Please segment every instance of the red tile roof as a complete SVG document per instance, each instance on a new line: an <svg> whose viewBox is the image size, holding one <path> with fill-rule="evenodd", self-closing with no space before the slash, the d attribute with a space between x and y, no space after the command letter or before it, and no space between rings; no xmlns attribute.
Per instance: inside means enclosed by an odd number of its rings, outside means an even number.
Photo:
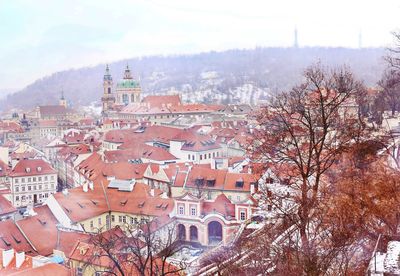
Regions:
<svg viewBox="0 0 400 276"><path fill-rule="evenodd" d="M7 250L12 248L20 253L22 251L30 255L36 255L35 251L13 221L11 220L6 220L4 221L0 221L0 248Z"/></svg>
<svg viewBox="0 0 400 276"><path fill-rule="evenodd" d="M182 104L181 100L179 95L149 95L151 96L147 96L141 101L146 104L147 104L151 107L164 107L177 106Z"/></svg>
<svg viewBox="0 0 400 276"><path fill-rule="evenodd" d="M71 270L68 268L64 266L58 264L52 263L48 263L41 266L25 269L21 271L17 271L17 272L10 274L10 276L33 276L31 275L40 276L55 276L53 275L62 276L71 276L72 274Z"/></svg>
<svg viewBox="0 0 400 276"><path fill-rule="evenodd" d="M0 216L1 216L13 213L17 211L17 209L12 205L10 201L7 200L4 196L0 194Z"/></svg>
<svg viewBox="0 0 400 276"><path fill-rule="evenodd" d="M55 116L65 115L65 114L73 112L72 111L72 110L65 107L66 106L58 105L48 105L44 106L39 106L39 110L40 114L42 117Z"/></svg>
<svg viewBox="0 0 400 276"><path fill-rule="evenodd" d="M16 223L24 234L28 239L39 254L45 256L51 255L53 253L53 249L57 249L62 251L66 254L68 254L72 248L73 243L78 240L87 239L88 235L83 233L59 231L57 235L57 226L58 222L47 205L44 205L33 209L38 214L18 221ZM59 233L59 243L57 246L57 236Z"/></svg>
<svg viewBox="0 0 400 276"><path fill-rule="evenodd" d="M221 194L217 196L217 198L213 201L215 202L210 202L204 201L202 205L202 214L205 215L212 213L217 213L221 214L225 216L229 216L233 218L235 217L235 205L227 198L225 194Z"/></svg>
<svg viewBox="0 0 400 276"><path fill-rule="evenodd" d="M39 127L43 128L46 127L53 127L53 128L57 127L57 120L39 120L38 123L39 123Z"/></svg>
<svg viewBox="0 0 400 276"><path fill-rule="evenodd" d="M59 203L64 209L65 213L75 222L77 222L94 217L109 211L121 212L133 214L139 214L151 216L160 216L164 214L168 214L172 211L174 203L172 199L168 198L164 198L160 196L160 192L157 192L154 197L150 195L150 187L142 183L136 183L132 192L126 192L108 188L108 181L103 181L105 193L104 192L100 182L95 182L94 189L87 192L84 192L82 188L77 188L69 190L68 196L61 193L56 193L54 196ZM108 205L105 196L106 195L108 200ZM159 208L156 206L162 206Z"/></svg>
<svg viewBox="0 0 400 276"><path fill-rule="evenodd" d="M114 177L117 179L125 180L138 179L142 179L145 171L147 167L147 164L134 164L126 162L120 162L116 163L106 163L103 168L103 175L105 176L109 176Z"/></svg>
<svg viewBox="0 0 400 276"><path fill-rule="evenodd" d="M27 160L21 160L17 163L12 171L11 171L10 175L11 177L22 176L41 175L48 174L56 174L57 172L48 163L41 159L31 159Z"/></svg>
<svg viewBox="0 0 400 276"><path fill-rule="evenodd" d="M16 122L8 121L0 121L0 132L11 132L20 133L24 132L21 126L21 125Z"/></svg>
<svg viewBox="0 0 400 276"><path fill-rule="evenodd" d="M177 160L177 157L172 154L166 150L160 147L156 147L144 144L142 144L139 146L126 149L107 151L104 152L106 162L120 162L132 160L146 159L150 160L159 161L164 161Z"/></svg>

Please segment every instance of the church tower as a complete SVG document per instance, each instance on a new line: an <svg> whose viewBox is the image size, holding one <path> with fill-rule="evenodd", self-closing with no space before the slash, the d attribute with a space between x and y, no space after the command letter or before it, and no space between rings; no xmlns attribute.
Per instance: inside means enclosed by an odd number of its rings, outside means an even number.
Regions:
<svg viewBox="0 0 400 276"><path fill-rule="evenodd" d="M59 105L61 106L65 106L63 107L67 108L67 102L64 96L64 92L62 89L61 93L61 97L59 101Z"/></svg>
<svg viewBox="0 0 400 276"><path fill-rule="evenodd" d="M127 65L125 70L123 79L117 83L116 94L116 104L119 105L126 105L136 103L140 103L141 97L141 89L139 81L136 80L132 77L131 72L128 65Z"/></svg>
<svg viewBox="0 0 400 276"><path fill-rule="evenodd" d="M108 64L107 64L105 73L103 79L103 93L102 102L103 110L102 108L103 114L108 111L112 110L113 105L115 101L114 96L112 92L113 81L110 73Z"/></svg>

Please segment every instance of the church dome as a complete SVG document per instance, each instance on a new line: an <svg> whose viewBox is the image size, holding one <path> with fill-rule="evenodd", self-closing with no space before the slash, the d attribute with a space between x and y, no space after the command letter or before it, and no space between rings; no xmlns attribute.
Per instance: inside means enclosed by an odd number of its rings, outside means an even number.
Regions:
<svg viewBox="0 0 400 276"><path fill-rule="evenodd" d="M117 88L136 88L140 87L140 85L138 81L131 79L123 79L117 83Z"/></svg>

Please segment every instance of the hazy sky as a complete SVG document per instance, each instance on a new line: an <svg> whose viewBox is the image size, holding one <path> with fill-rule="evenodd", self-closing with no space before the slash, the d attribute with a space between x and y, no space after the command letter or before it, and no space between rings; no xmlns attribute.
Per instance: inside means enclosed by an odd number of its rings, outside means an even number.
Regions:
<svg viewBox="0 0 400 276"><path fill-rule="evenodd" d="M360 30L362 34L362 46L389 46L392 42L391 32L400 28L400 0L365 1L351 0L253 0L240 1L228 0L96 0L91 1L75 0L0 0L0 89L13 88L21 88L39 78L60 70L114 61L120 59L145 55L187 53L235 48L252 48L258 46L289 46L293 44L294 29L297 25L300 46L335 46L358 47Z"/></svg>

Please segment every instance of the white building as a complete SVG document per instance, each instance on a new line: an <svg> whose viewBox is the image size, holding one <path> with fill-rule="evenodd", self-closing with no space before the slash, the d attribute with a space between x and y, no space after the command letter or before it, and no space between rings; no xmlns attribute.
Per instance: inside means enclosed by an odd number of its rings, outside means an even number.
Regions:
<svg viewBox="0 0 400 276"><path fill-rule="evenodd" d="M12 202L15 207L20 207L42 203L48 198L50 194L54 194L56 192L57 184L57 171L42 159L31 159L29 160L22 160L17 163L9 175L10 181L10 186L12 198Z"/></svg>

